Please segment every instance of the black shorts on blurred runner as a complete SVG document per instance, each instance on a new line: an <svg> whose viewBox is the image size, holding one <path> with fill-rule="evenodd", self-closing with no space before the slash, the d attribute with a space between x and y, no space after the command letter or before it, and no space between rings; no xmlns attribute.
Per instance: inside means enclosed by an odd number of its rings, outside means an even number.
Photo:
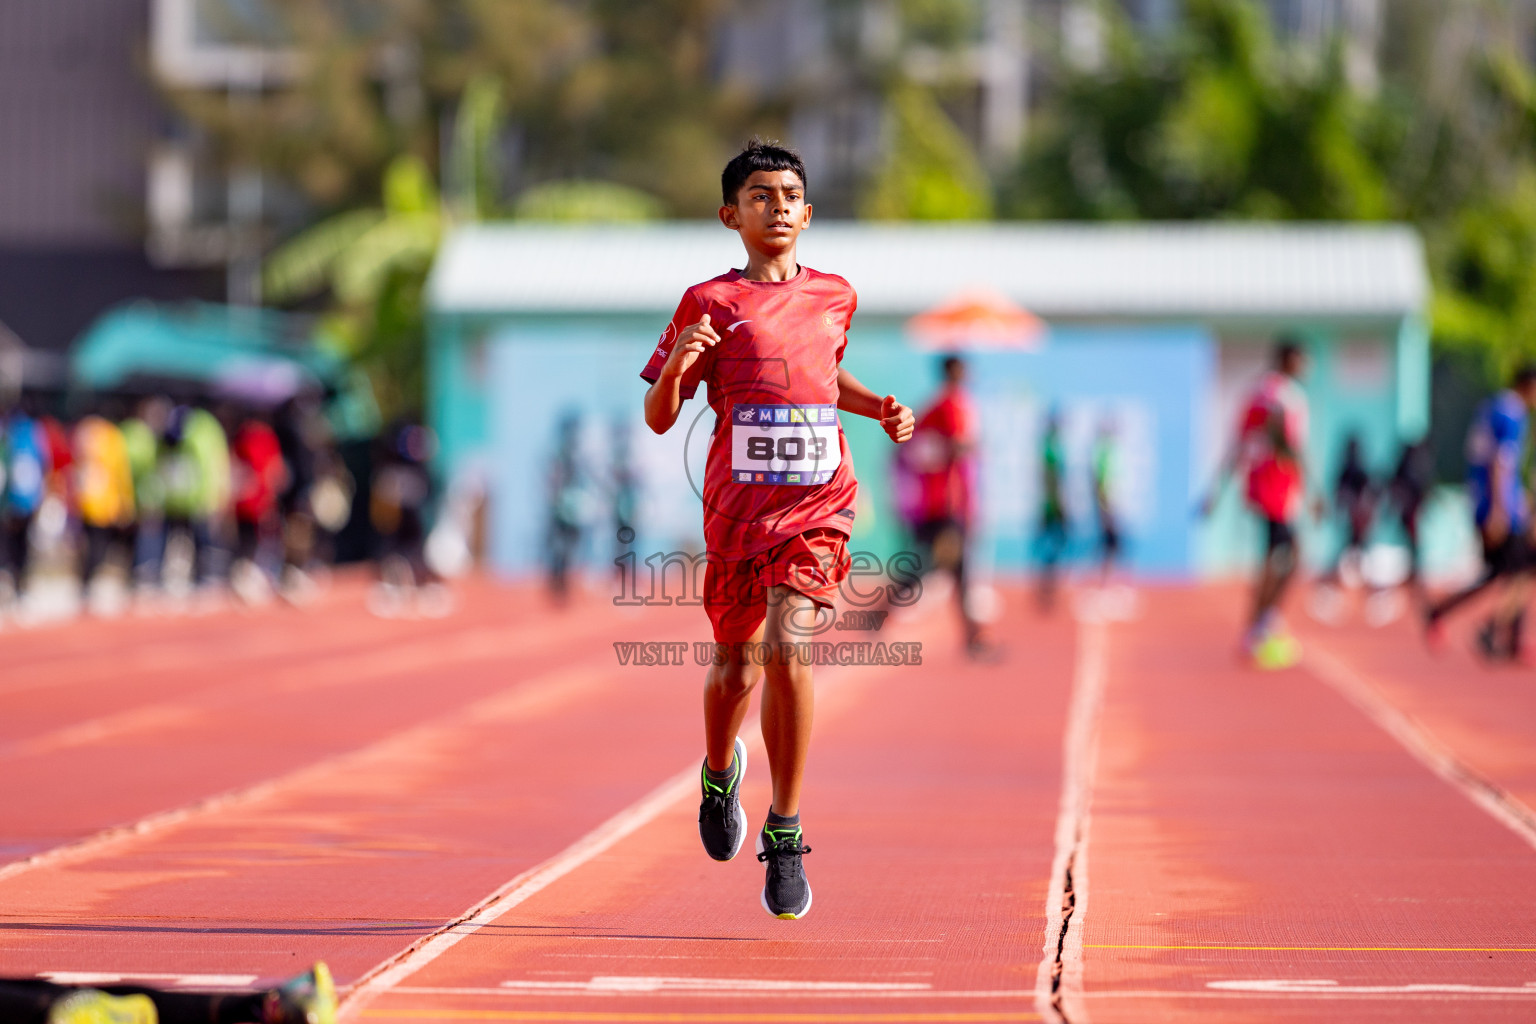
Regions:
<svg viewBox="0 0 1536 1024"><path fill-rule="evenodd" d="M1529 570L1533 568L1533 553L1530 541L1524 533L1510 532L1498 544L1490 544L1485 536L1483 543L1483 555L1487 571L1493 575L1507 575Z"/></svg>
<svg viewBox="0 0 1536 1024"><path fill-rule="evenodd" d="M1294 527L1288 522L1279 520L1266 519L1266 556L1278 553L1289 553L1296 547L1296 537Z"/></svg>

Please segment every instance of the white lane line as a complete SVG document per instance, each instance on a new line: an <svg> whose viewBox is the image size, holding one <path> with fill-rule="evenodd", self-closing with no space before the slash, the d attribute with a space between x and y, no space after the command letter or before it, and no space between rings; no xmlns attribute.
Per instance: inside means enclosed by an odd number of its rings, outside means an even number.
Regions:
<svg viewBox="0 0 1536 1024"><path fill-rule="evenodd" d="M427 637L391 646L374 644L333 653L328 651L279 669L256 669L236 676L234 683L222 682L172 699L65 725L46 733L0 742L0 758L30 757L101 742L120 740L132 733L194 725L208 714L254 700L333 687L365 685L383 680L478 661L537 653L570 639L541 623L512 630L501 627L482 627L458 630L439 637ZM578 632L575 639L579 642L587 634Z"/></svg>
<svg viewBox="0 0 1536 1024"><path fill-rule="evenodd" d="M1098 729L1105 684L1107 628L1103 615L1082 615L1077 623L1077 657L1073 676L1071 700L1064 737L1062 788L1055 834L1055 851L1046 907L1046 925L1042 958L1037 973L1034 1005L1043 1020L1058 1023L1087 1024L1087 1012L1081 1001L1083 961L1083 923L1087 906L1089 813L1097 755Z"/></svg>
<svg viewBox="0 0 1536 1024"><path fill-rule="evenodd" d="M400 983L443 955L460 941L506 914L521 903L598 856L666 811L669 807L697 792L699 767L695 761L646 796L621 811L556 855L509 880L470 910L362 975L342 1000L339 1016L351 1018L384 992L399 990ZM848 668L836 667L822 671L818 678L817 703L821 721L851 705L856 700L857 683L870 677L850 680ZM761 733L753 732L748 738L749 751L753 757L763 754Z"/></svg>
<svg viewBox="0 0 1536 1024"><path fill-rule="evenodd" d="M501 982L500 988L512 991L563 991L585 993L597 991L629 993L691 991L769 992L804 991L808 992L845 991L859 992L918 991L932 990L931 982L913 982L808 981L738 978L715 978L684 976L600 976L584 981L513 980Z"/></svg>
<svg viewBox="0 0 1536 1024"><path fill-rule="evenodd" d="M388 991L447 952L465 938L493 922L546 887L595 858L695 791L698 784L698 766L692 763L642 799L624 809L556 855L509 880L469 912L406 949L361 977L345 1000L344 1011L352 1014L382 993Z"/></svg>
<svg viewBox="0 0 1536 1024"><path fill-rule="evenodd" d="M1411 1002L1441 1002L1455 1004L1461 1002L1494 1002L1521 1001L1536 998L1536 990L1517 988L1503 991L1498 987L1491 986L1481 990L1458 992L1429 991L1415 992L1373 992L1357 993L1346 991L1276 991L1204 989L1180 990L1156 990L1140 989L1110 990L1096 989L1083 998L1095 1002L1110 1000L1245 1000L1250 1001L1284 999L1291 1001L1362 1001L1377 1000Z"/></svg>
<svg viewBox="0 0 1536 1024"><path fill-rule="evenodd" d="M36 974L56 984L88 986L142 982L152 982L173 987L196 988L243 988L251 985L260 977L255 974L188 974L164 973L121 972L43 971Z"/></svg>
<svg viewBox="0 0 1536 1024"><path fill-rule="evenodd" d="M1477 985L1458 983L1413 983L1397 985L1344 985L1332 980L1288 980L1264 979L1208 982L1207 987L1213 990L1270 994L1376 995L1467 994L1514 995L1536 997L1536 983L1527 983L1522 986Z"/></svg>
<svg viewBox="0 0 1536 1024"><path fill-rule="evenodd" d="M1023 1000L1034 997L1034 989L1004 990L955 990L929 989L917 990L838 988L839 983L806 983L833 986L819 988L797 987L732 989L682 986L663 989L587 988L577 982L575 988L540 988L398 986L390 991L397 995L492 996L526 998L531 995L543 997L564 995L597 996L634 996L654 993L670 996L718 997L723 994L739 997L781 998L786 995L808 994L823 998L925 999L975 999ZM781 983L788 986L801 983Z"/></svg>
<svg viewBox="0 0 1536 1024"><path fill-rule="evenodd" d="M590 667L564 668L528 680L424 723L387 736L369 745L315 762L287 774L201 800L190 805L146 816L137 822L109 828L0 867L0 882L38 868L82 861L96 857L128 841L148 836L225 810L252 805L290 787L306 784L345 770L406 752L417 745L444 737L464 727L509 720L541 710L550 704L580 693L614 674L606 659L596 658L589 665L603 664L603 668Z"/></svg>
<svg viewBox="0 0 1536 1024"><path fill-rule="evenodd" d="M1395 706L1379 690L1341 660L1311 643L1303 662L1315 676L1333 687L1423 764L1531 846L1536 849L1536 814L1527 804L1458 758L1455 753L1415 719Z"/></svg>

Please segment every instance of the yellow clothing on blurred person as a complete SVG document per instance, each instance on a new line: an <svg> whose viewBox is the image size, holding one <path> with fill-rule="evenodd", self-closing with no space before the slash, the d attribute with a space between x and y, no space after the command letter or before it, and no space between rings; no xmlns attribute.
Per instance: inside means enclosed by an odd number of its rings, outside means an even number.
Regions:
<svg viewBox="0 0 1536 1024"><path fill-rule="evenodd" d="M119 428L108 420L94 415L83 418L76 427L74 441L75 496L82 521L87 525L104 527L129 525L134 517L134 483L127 445Z"/></svg>

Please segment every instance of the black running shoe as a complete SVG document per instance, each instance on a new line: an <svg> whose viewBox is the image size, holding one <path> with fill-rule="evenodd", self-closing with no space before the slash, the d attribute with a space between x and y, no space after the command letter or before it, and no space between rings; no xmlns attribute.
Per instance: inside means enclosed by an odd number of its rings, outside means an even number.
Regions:
<svg viewBox="0 0 1536 1024"><path fill-rule="evenodd" d="M806 916L812 904L812 891L803 869L802 856L811 852L811 848L801 844L802 835L800 826L780 827L765 825L756 842L758 861L767 863L767 875L761 898L762 905L769 914L781 919L794 920Z"/></svg>
<svg viewBox="0 0 1536 1024"><path fill-rule="evenodd" d="M707 758L701 770L702 797L699 815L699 830L701 839L708 855L718 861L729 861L736 856L744 842L749 826L747 816L739 802L739 789L746 772L747 752L743 740L737 736L734 746L734 775L728 784L723 786L709 779L707 772Z"/></svg>

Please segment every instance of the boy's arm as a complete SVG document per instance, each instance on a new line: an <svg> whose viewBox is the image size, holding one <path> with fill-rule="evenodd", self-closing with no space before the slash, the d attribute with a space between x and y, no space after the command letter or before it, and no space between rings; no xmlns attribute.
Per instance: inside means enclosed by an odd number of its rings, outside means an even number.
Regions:
<svg viewBox="0 0 1536 1024"><path fill-rule="evenodd" d="M915 419L910 409L897 401L893 396L887 395L883 399L860 382L845 368L840 367L838 373L839 398L837 406L840 410L878 420L892 440L898 443L906 442L912 435Z"/></svg>
<svg viewBox="0 0 1536 1024"><path fill-rule="evenodd" d="M720 337L710 324L710 315L705 313L699 322L688 326L681 332L656 380L647 390L644 401L645 421L656 434L665 433L677 420L683 399L681 390L686 372L708 349L719 343Z"/></svg>

